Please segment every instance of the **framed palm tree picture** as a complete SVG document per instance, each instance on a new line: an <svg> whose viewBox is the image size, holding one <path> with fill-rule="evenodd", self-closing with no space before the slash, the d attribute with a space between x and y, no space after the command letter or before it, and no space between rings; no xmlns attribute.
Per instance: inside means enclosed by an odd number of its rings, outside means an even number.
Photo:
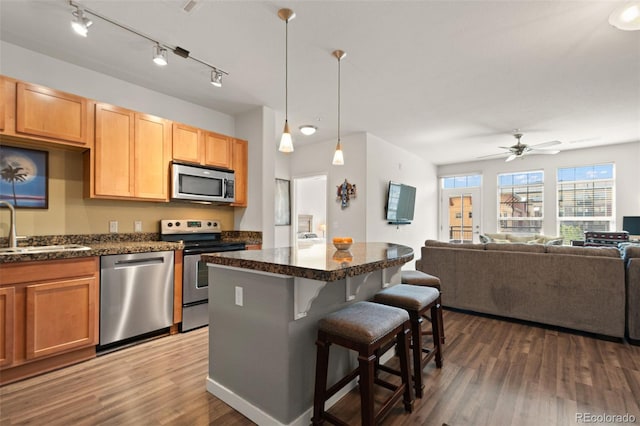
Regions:
<svg viewBox="0 0 640 426"><path fill-rule="evenodd" d="M0 200L8 201L16 208L48 209L48 152L45 151L6 146L0 146Z"/></svg>

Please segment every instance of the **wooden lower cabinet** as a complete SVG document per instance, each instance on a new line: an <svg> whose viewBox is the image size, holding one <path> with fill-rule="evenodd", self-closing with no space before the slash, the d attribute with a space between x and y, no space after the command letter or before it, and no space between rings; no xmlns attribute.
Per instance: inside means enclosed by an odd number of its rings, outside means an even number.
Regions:
<svg viewBox="0 0 640 426"><path fill-rule="evenodd" d="M94 357L99 334L99 256L72 259L3 264L0 279L0 338L0 382L4 384Z"/></svg>

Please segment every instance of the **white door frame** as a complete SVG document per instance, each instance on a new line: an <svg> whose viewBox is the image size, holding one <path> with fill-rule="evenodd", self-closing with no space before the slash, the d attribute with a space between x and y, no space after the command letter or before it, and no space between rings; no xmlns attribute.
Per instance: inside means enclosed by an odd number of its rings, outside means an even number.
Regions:
<svg viewBox="0 0 640 426"><path fill-rule="evenodd" d="M469 187L463 188L440 189L440 208L439 241L449 241L449 213L448 200L452 197L472 196L472 214L473 230L472 239L474 243L479 242L479 235L482 231L481 204L481 187Z"/></svg>

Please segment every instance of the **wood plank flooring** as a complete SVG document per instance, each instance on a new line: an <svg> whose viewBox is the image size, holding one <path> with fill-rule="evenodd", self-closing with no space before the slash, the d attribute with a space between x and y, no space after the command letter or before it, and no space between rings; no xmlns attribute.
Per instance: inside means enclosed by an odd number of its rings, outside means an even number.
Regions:
<svg viewBox="0 0 640 426"><path fill-rule="evenodd" d="M444 367L440 370L431 364L424 369L425 397L416 400L413 414L404 413L400 403L385 420L384 425L504 425L577 425L577 413L596 415L632 415L640 424L640 347L566 332L446 310L444 314L447 341L444 350ZM252 425L250 421L205 391L208 343L207 328L165 337L96 358L89 361L0 388L0 425ZM359 395L354 390L331 408L332 412L351 424L359 424Z"/></svg>

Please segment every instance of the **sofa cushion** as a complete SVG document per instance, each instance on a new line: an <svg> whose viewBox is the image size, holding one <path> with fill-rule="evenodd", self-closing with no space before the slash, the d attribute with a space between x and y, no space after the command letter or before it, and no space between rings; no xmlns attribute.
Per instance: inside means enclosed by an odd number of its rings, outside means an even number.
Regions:
<svg viewBox="0 0 640 426"><path fill-rule="evenodd" d="M545 245L550 246L555 245L559 246L563 245L564 240L562 239L564 238L557 238L559 239L554 239L543 242Z"/></svg>
<svg viewBox="0 0 640 426"><path fill-rule="evenodd" d="M487 243L486 246L486 250L499 251L529 252L534 253L545 253L545 246L540 244L513 243L509 244L493 243Z"/></svg>
<svg viewBox="0 0 640 426"><path fill-rule="evenodd" d="M522 234L509 234L508 238L507 238L510 242L519 243L527 243L531 241L531 240L535 240L537 237L534 235L528 234L530 235Z"/></svg>
<svg viewBox="0 0 640 426"><path fill-rule="evenodd" d="M479 237L480 242L482 243L486 243L493 242L493 239L490 237L486 235L482 234L480 234Z"/></svg>
<svg viewBox="0 0 640 426"><path fill-rule="evenodd" d="M458 249L459 248L468 249L485 250L485 244L479 243L453 243L445 242L434 240L425 240L425 246L437 247L450 248Z"/></svg>
<svg viewBox="0 0 640 426"><path fill-rule="evenodd" d="M617 248L609 247L591 247L569 246L554 246L551 245L542 247L546 248L547 253L566 254L570 255L591 256L609 257L618 258L620 257L620 253Z"/></svg>
<svg viewBox="0 0 640 426"><path fill-rule="evenodd" d="M508 240L509 238L509 234L505 233L485 233L484 235L494 240L497 239L504 240Z"/></svg>
<svg viewBox="0 0 640 426"><path fill-rule="evenodd" d="M618 245L621 257L625 260L625 262L632 258L640 258L640 243L634 243L628 242L630 243L621 243Z"/></svg>

